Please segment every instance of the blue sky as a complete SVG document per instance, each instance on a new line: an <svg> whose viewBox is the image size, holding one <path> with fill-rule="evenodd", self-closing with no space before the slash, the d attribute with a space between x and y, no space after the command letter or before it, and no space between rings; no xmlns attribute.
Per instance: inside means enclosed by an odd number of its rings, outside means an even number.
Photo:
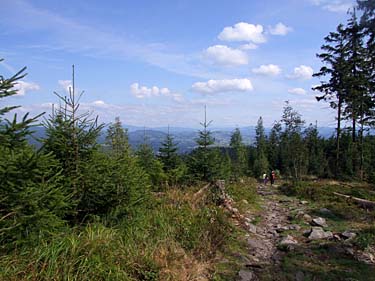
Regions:
<svg viewBox="0 0 375 281"><path fill-rule="evenodd" d="M302 114L307 123L318 121L319 126L334 126L334 112L328 108L328 104L316 102L311 87L320 82L310 75L322 66L315 55L319 52L325 36L340 23L345 23L348 16L346 12L353 4L353 0L265 0L261 1L219 0L106 1L86 0L75 1L43 0L0 0L0 57L6 60L0 64L0 73L8 77L21 67L28 66L28 76L16 86L20 89L19 95L0 101L0 107L6 104L20 104L19 113L29 112L35 114L45 111L50 112L52 103L59 103L54 91L64 95L69 87L71 78L71 65L75 64L77 89L86 91L80 103L82 110L89 110L100 116L101 122L111 122L118 115L124 124L155 127L166 126L198 127L203 117L203 109L206 104L208 117L214 121L214 127L255 125L261 115L266 126L271 126L275 120L279 120L286 99Z"/></svg>

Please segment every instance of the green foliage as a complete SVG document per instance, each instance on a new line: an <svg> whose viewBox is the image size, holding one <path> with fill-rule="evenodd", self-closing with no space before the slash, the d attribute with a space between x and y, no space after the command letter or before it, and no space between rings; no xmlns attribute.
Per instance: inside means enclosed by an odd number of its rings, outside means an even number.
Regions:
<svg viewBox="0 0 375 281"><path fill-rule="evenodd" d="M237 128L236 128L231 137L230 143L231 153L231 159L232 168L231 173L235 179L245 175L247 171L247 159L248 157L246 148L242 141L241 131Z"/></svg>
<svg viewBox="0 0 375 281"><path fill-rule="evenodd" d="M110 216L114 219L130 214L136 211L137 207L141 205L148 199L148 193L150 189L150 185L147 177L145 173L136 163L135 159L129 156L125 155L121 158L116 157L112 157L100 152L96 152L82 167L82 175L81 180L82 190L80 194L80 200L77 207L80 220L82 220L87 216L91 216L95 215L102 216Z"/></svg>
<svg viewBox="0 0 375 281"><path fill-rule="evenodd" d="M125 130L122 126L122 124L119 117L116 117L114 123L109 125L108 130L107 128L106 143L110 148L110 153L116 156L117 157L122 157L122 156L130 153L130 146L129 144L127 130Z"/></svg>
<svg viewBox="0 0 375 281"><path fill-rule="evenodd" d="M163 169L163 164L156 158L152 149L147 143L141 144L136 152L136 160L139 166L146 172L150 179L152 183L152 187L154 191L160 190L165 181L167 177Z"/></svg>
<svg viewBox="0 0 375 281"><path fill-rule="evenodd" d="M0 187L2 194L0 201L0 247L4 247L13 246L24 243L32 242L33 238L42 237L60 228L64 225L64 216L69 210L68 198L61 186L62 179L61 170L58 162L49 154L42 154L34 152L31 148L27 147L16 150L0 147Z"/></svg>
<svg viewBox="0 0 375 281"><path fill-rule="evenodd" d="M375 246L375 226L371 226L373 227L369 227L362 230L356 238L355 241L356 245L360 247L361 249L365 249L369 247L370 246Z"/></svg>
<svg viewBox="0 0 375 281"><path fill-rule="evenodd" d="M30 128L39 116L29 119L27 113L19 123L15 114L13 121L0 122L0 189L2 193L0 201L0 249L11 249L23 244L37 242L37 238L47 236L64 225L63 219L70 207L67 203L68 198L61 186L62 178L61 167L51 154L44 154L35 151L26 143L26 138L30 133ZM16 94L14 86L17 81L25 76L24 68L12 77L7 79L0 75L0 99ZM0 116L17 107L12 106L0 109Z"/></svg>

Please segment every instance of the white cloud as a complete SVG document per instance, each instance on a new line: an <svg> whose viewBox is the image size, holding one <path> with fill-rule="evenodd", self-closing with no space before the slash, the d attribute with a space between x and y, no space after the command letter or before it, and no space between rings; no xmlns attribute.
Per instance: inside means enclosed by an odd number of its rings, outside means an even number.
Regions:
<svg viewBox="0 0 375 281"><path fill-rule="evenodd" d="M107 108L110 106L102 100L95 100L97 101L93 101L91 104L91 106L99 108Z"/></svg>
<svg viewBox="0 0 375 281"><path fill-rule="evenodd" d="M352 1L348 0L310 0L311 3L316 6L321 6L322 8L323 9L331 12L342 13L347 13L349 9L353 7L355 5Z"/></svg>
<svg viewBox="0 0 375 281"><path fill-rule="evenodd" d="M18 91L17 92L16 96L23 96L29 91L33 91L41 89L39 88L41 87L37 84L33 82L19 81L14 85L14 90Z"/></svg>
<svg viewBox="0 0 375 281"><path fill-rule="evenodd" d="M223 80L210 80L206 82L197 82L192 85L192 90L195 92L206 94L210 94L226 92L240 92L251 91L253 90L253 86L250 80L248 79L227 79Z"/></svg>
<svg viewBox="0 0 375 281"><path fill-rule="evenodd" d="M68 94L71 88L72 90L72 81L70 80L58 80L58 82L59 86L61 86Z"/></svg>
<svg viewBox="0 0 375 281"><path fill-rule="evenodd" d="M306 95L307 91L302 88L292 88L294 89L289 89L288 92L292 94L299 95Z"/></svg>
<svg viewBox="0 0 375 281"><path fill-rule="evenodd" d="M246 43L248 44L244 44L239 47L239 49L244 50L253 50L258 48L259 47L255 44L251 43Z"/></svg>
<svg viewBox="0 0 375 281"><path fill-rule="evenodd" d="M257 44L266 42L266 39L263 32L264 32L263 26L258 24L257 25L251 24L244 22L239 22L233 26L225 27L221 33L218 36L219 39L225 41L243 41L252 42Z"/></svg>
<svg viewBox="0 0 375 281"><path fill-rule="evenodd" d="M248 64L248 57L246 53L242 51L237 49L233 49L227 46L223 45L216 45L210 47L206 49L205 54L206 57L211 61L217 64L231 66L240 65L244 65Z"/></svg>
<svg viewBox="0 0 375 281"><path fill-rule="evenodd" d="M261 65L260 67L252 69L252 72L256 74L264 75L269 76L276 76L280 74L281 72L281 68L277 65L271 64L267 64L269 65Z"/></svg>
<svg viewBox="0 0 375 281"><path fill-rule="evenodd" d="M156 86L149 88L145 86L140 86L139 83L135 83L131 84L130 89L131 92L135 97L140 99L152 97L163 96L170 97L174 99L172 100L178 101L182 101L183 99L182 95L178 93L174 93L169 90L169 89L164 87L160 88Z"/></svg>
<svg viewBox="0 0 375 281"><path fill-rule="evenodd" d="M295 67L293 73L293 74L286 76L291 79L296 79L307 80L311 79L314 72L312 68L309 66L303 65L298 66L300 67Z"/></svg>
<svg viewBox="0 0 375 281"><path fill-rule="evenodd" d="M277 23L274 27L270 27L269 30L270 34L275 35L284 36L286 35L293 30L292 28L287 26L280 22L281 23Z"/></svg>

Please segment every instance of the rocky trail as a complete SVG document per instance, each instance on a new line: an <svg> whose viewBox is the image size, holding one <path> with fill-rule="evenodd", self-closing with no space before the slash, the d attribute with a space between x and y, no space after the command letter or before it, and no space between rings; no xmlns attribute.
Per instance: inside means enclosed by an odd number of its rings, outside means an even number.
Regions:
<svg viewBox="0 0 375 281"><path fill-rule="evenodd" d="M375 260L374 253L370 252L366 253L354 250L351 243L357 234L351 231L337 232L332 232L327 230L328 225L324 218L317 216L310 216L306 211L309 205L309 202L286 196L281 193L276 186L270 186L258 185L257 192L260 197L262 211L255 216L251 214L242 215L238 214L238 210L227 204L235 219L247 230L246 236L249 254L243 259L246 260L244 268L239 271L238 276L238 280L244 281L261 280L321 280L314 277L311 279L306 277L302 270L296 270L293 274L292 279L290 275L287 277L283 276L281 265L284 256L298 248L300 252L302 248L309 256L309 248L313 242L320 243L333 242L338 247L334 246L335 251L340 251L340 255L350 256L354 260L360 261L370 265L375 265ZM323 214L329 214L330 210L323 208L319 211Z"/></svg>

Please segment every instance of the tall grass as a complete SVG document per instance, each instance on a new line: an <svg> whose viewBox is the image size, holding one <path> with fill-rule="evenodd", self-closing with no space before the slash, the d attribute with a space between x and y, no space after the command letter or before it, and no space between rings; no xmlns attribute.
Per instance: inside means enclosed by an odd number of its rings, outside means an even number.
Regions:
<svg viewBox="0 0 375 281"><path fill-rule="evenodd" d="M128 217L114 225L105 220L97 221L82 227L68 228L63 232L54 234L51 239L38 241L35 247L26 247L20 248L7 255L0 256L0 280L158 280L188 280L200 278L208 279L215 272L214 262L225 254L231 246L230 243L236 243L235 232L226 213L211 200L209 194L197 199L192 189L183 191L175 189L156 195L144 209L132 218Z"/></svg>

